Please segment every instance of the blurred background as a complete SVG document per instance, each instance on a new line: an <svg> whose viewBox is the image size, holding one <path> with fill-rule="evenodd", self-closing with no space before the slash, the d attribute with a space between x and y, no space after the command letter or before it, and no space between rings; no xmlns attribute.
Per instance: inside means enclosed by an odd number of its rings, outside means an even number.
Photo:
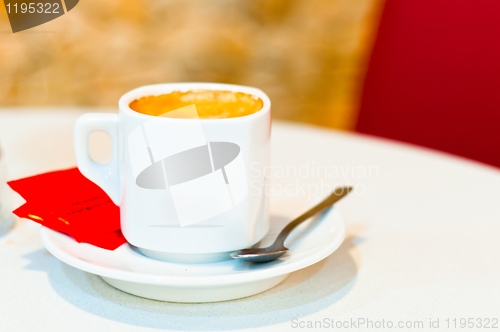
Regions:
<svg viewBox="0 0 500 332"><path fill-rule="evenodd" d="M274 118L295 121L344 130L351 130L432 148L500 167L500 92L500 44L495 42L500 32L500 0L162 0L83 0L67 14L40 26L12 34L5 8L0 11L0 109L41 108L98 107L115 108L119 97L127 91L142 85L166 82L210 81L255 86L262 89L272 98Z"/></svg>
<svg viewBox="0 0 500 332"><path fill-rule="evenodd" d="M135 0L82 0L71 12L43 25L12 34L5 9L0 9L0 106L95 106L116 107L118 98L127 91L141 85L164 82L207 81L240 84L259 87L272 98L274 118L305 122L323 126L345 129L354 129L363 78L383 4L382 0L174 0L167 1Z"/></svg>

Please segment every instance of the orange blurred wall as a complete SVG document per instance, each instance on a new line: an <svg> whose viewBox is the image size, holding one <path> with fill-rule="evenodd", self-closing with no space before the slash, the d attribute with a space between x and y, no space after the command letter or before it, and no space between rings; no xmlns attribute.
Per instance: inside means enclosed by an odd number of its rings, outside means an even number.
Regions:
<svg viewBox="0 0 500 332"><path fill-rule="evenodd" d="M29 106L115 106L120 95L128 90L141 85L161 82L206 81L224 82L256 86L268 93L273 103L273 114L275 118L304 122L337 128L350 129L354 127L359 91L383 0L189 0L157 1L80 0L79 4L67 14L41 26L12 34L4 6L0 11L0 107Z"/></svg>

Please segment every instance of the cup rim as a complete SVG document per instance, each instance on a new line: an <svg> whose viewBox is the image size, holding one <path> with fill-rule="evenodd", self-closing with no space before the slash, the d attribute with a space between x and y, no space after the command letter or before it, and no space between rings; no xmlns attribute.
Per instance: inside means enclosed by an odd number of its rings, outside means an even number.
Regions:
<svg viewBox="0 0 500 332"><path fill-rule="evenodd" d="M169 121L194 121L192 120L207 122L234 122L245 121L262 116L270 112L271 102L268 96L261 90L257 88L248 86L221 83L201 82L185 82L181 83L164 83L141 86L127 92L119 100L118 105L120 111L126 114L145 118L146 119L163 119ZM175 91L188 91L191 90L215 90L237 92L241 92L253 95L261 99L263 103L262 108L256 112L248 115L229 118L203 119L193 119L173 118L161 117L139 113L131 109L129 105L133 100L146 96L165 94Z"/></svg>

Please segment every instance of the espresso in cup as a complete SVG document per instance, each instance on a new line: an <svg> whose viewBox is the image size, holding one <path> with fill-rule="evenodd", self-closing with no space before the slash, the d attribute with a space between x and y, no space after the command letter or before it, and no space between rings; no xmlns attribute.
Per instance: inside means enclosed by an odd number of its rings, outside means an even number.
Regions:
<svg viewBox="0 0 500 332"><path fill-rule="evenodd" d="M187 106L195 104L199 119L217 119L241 117L255 113L262 109L263 105L263 101L259 98L253 95L241 92L217 90L193 90L189 91L176 91L164 94L151 96L145 96L130 102L129 107L136 112L147 115L169 117L169 112ZM179 113L175 113L177 118Z"/></svg>
<svg viewBox="0 0 500 332"><path fill-rule="evenodd" d="M186 263L200 263L230 259L229 252L253 246L266 235L269 229L269 198L265 189L265 171L269 166L269 152L271 125L271 103L266 94L259 89L235 85L211 83L171 83L140 87L125 94L119 101L119 114L90 113L80 116L75 125L75 151L77 163L82 174L101 187L120 208L121 231L128 242L141 253L151 258ZM88 137L92 131L105 131L113 138L113 159L106 165L96 164L88 154ZM190 121L197 117L202 121Z"/></svg>

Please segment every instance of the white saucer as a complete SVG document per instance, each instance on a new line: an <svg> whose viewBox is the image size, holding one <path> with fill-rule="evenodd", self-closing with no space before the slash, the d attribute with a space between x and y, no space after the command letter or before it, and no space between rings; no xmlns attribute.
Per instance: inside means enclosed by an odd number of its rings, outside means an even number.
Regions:
<svg viewBox="0 0 500 332"><path fill-rule="evenodd" d="M171 263L148 258L133 250L131 246L125 244L112 252L84 243L78 243L70 237L43 227L41 233L44 245L53 255L70 266L102 277L107 283L125 292L150 299L177 302L210 302L230 300L253 295L269 289L283 281L290 273L309 266L327 257L340 246L345 236L345 224L337 209L332 208L316 218L301 225L290 235L285 244L289 248L289 252L276 261L257 264L228 260L216 263L196 264ZM289 220L276 221L272 219L270 232L261 242L260 246L266 246L271 243L279 232Z"/></svg>

